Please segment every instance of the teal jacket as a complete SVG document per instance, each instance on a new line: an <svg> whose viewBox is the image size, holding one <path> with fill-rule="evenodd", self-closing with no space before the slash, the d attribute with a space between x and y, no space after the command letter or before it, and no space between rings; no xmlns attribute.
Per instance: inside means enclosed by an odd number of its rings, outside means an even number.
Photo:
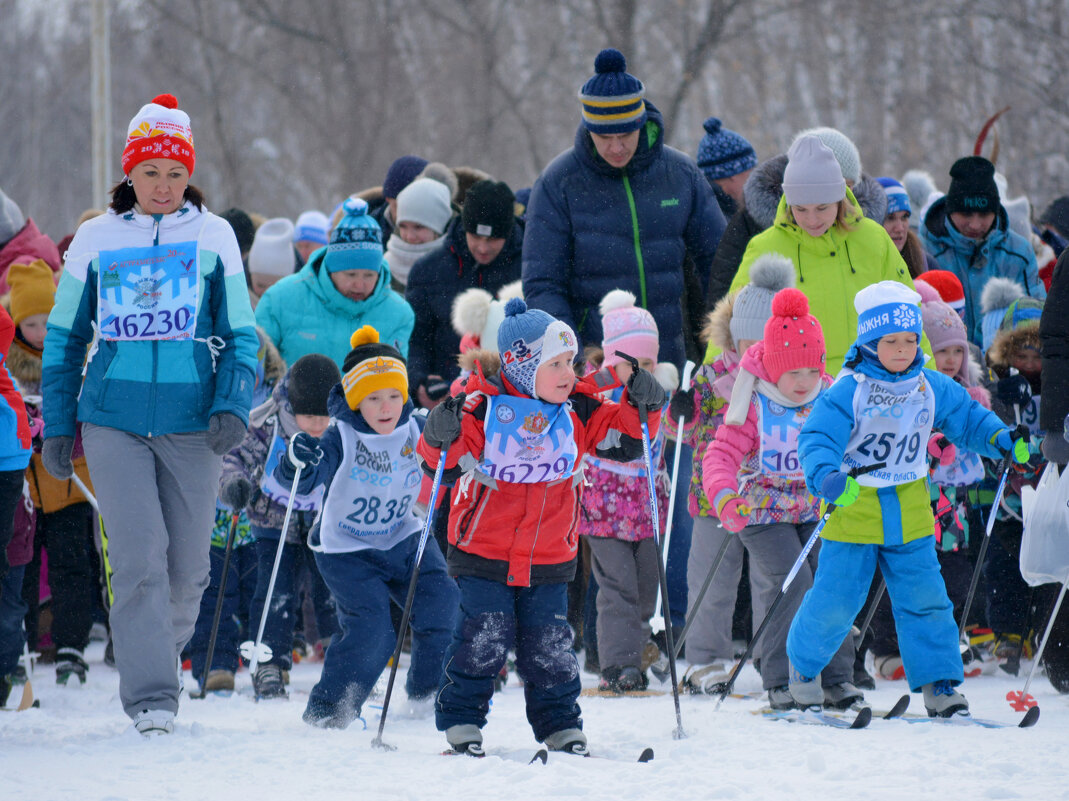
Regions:
<svg viewBox="0 0 1069 801"><path fill-rule="evenodd" d="M966 237L951 225L945 207L945 198L941 198L932 205L921 225L920 236L925 249L935 260L940 268L954 273L962 281L966 305L964 321L971 342L980 346L983 342L981 297L984 287L990 278L998 276L1010 279L1018 283L1027 295L1042 300L1046 298L1046 288L1039 277L1035 253L1030 243L1009 228L1008 217L1004 209L1000 207L993 228L981 243Z"/></svg>
<svg viewBox="0 0 1069 801"><path fill-rule="evenodd" d="M287 364L291 365L302 356L313 353L323 354L334 360L340 368L350 349L350 338L353 332L365 325L371 325L379 332L380 342L396 347L407 359L408 345L415 318L412 308L400 295L391 289L391 276L386 260L381 261L379 280L373 293L363 301L350 300L337 290L323 264L327 248L322 248L312 254L303 268L295 274L285 277L270 287L262 296L255 310L256 323L267 333Z"/></svg>
<svg viewBox="0 0 1069 801"><path fill-rule="evenodd" d="M48 323L42 362L42 387L45 436L75 436L76 419L145 436L206 431L211 415L228 412L247 422L255 379L259 346L238 247L232 229L224 220L187 202L174 213L156 217L132 211L119 215L111 211L80 226L70 246ZM199 279L193 338L187 339L108 340L98 335L98 292L101 252L195 242ZM144 313L132 316L152 320L148 304ZM166 283L148 291L165 292Z"/></svg>
<svg viewBox="0 0 1069 801"><path fill-rule="evenodd" d="M994 413L985 409L952 379L934 370L921 368L925 356L920 353L910 369L895 375L884 369L874 356L864 352L855 344L847 354L846 366L832 386L819 396L798 438L798 451L810 492L820 497L823 480L832 472L846 469L843 460L849 443L856 433L862 434L881 410L866 408L860 401L865 383L873 383L889 394L899 394L894 386L919 379L927 382L933 392L935 420L927 420L916 441L920 448L925 448L933 426L956 445L993 458L1003 456L992 440L1006 427ZM835 509L821 533L825 539L862 544L897 545L934 534L934 527L927 476L922 479L880 487L862 486L857 500L851 505ZM903 452L892 445L888 449L888 462Z"/></svg>

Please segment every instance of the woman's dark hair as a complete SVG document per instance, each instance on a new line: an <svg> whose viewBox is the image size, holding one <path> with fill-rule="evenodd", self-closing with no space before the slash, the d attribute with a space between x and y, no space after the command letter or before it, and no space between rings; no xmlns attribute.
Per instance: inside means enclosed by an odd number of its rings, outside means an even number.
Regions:
<svg viewBox="0 0 1069 801"><path fill-rule="evenodd" d="M911 230L909 230L901 254L910 274L911 278L916 278L926 272L927 266L923 247L917 235Z"/></svg>
<svg viewBox="0 0 1069 801"><path fill-rule="evenodd" d="M111 193L112 200L109 206L116 214L122 214L132 209L136 202L136 195L132 186L124 178L112 188ZM202 210L204 202L204 195L198 188L188 183L184 193L184 199L192 203L198 210Z"/></svg>

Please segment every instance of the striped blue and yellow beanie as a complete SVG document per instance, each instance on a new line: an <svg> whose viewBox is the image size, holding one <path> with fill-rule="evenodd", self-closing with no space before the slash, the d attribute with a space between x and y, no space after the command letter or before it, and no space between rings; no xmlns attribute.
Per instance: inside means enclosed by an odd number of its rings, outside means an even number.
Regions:
<svg viewBox="0 0 1069 801"><path fill-rule="evenodd" d="M622 53L616 49L608 48L601 51L595 59L595 74L583 85L578 94L581 104L584 127L591 133L605 135L631 132L642 127L648 117L644 100L645 90L641 81L626 72L626 62Z"/></svg>

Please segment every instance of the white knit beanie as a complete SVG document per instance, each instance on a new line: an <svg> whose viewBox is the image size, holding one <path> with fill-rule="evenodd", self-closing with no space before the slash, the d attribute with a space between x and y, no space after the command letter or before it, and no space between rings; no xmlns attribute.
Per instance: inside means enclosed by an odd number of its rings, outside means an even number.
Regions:
<svg viewBox="0 0 1069 801"><path fill-rule="evenodd" d="M815 136L803 136L796 140L790 147L782 185L787 205L825 204L836 203L845 198L846 185L839 164L832 151Z"/></svg>
<svg viewBox="0 0 1069 801"><path fill-rule="evenodd" d="M293 273L296 263L292 244L294 229L293 223L285 218L272 218L261 224L257 230L248 257L249 272L283 277Z"/></svg>
<svg viewBox="0 0 1069 801"><path fill-rule="evenodd" d="M438 235L442 234L453 214L449 189L439 181L427 178L420 178L407 185L397 196L397 205L396 220L398 224L405 222L417 223L430 229Z"/></svg>

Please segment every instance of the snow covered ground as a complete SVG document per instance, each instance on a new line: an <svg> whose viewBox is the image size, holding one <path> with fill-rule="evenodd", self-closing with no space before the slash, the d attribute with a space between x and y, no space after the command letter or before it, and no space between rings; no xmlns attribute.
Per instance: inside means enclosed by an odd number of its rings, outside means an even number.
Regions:
<svg viewBox="0 0 1069 801"><path fill-rule="evenodd" d="M687 739L673 740L675 722L671 696L639 698L582 698L583 717L593 752L623 760L584 759L551 753L547 766L525 764L537 747L524 716L523 691L514 681L496 696L484 736L491 757L480 759L438 756L446 744L430 720L403 719L393 703L383 738L398 749L389 753L371 748L379 714L374 700L365 707L368 730L357 724L344 732L312 730L301 721L304 702L321 666L306 661L293 668L290 701L255 704L246 694L195 700L183 696L174 736L147 740L129 730L117 698L118 673L102 664L102 646L94 643L88 654L91 670L85 687L57 687L51 665L36 668L34 689L42 708L0 716L0 797L6 801L110 801L236 799L261 801L279 799L455 799L462 801L489 799L754 799L1058 799L1069 798L1069 763L1063 754L1069 735L1069 696L1059 696L1042 676L1032 686L1043 712L1036 728L995 730L875 720L867 730L849 731L765 720L750 713L760 701L729 699L715 713L713 698L683 697L682 712ZM976 716L1012 721L1020 717L1003 698L1008 691L1021 688L1024 679L984 676L967 680L964 689ZM875 708L888 708L905 690L904 682L882 682L867 696ZM736 687L742 691L760 689L759 677L748 666ZM649 744L657 755L651 764L629 764ZM920 695L914 695L911 711L922 712ZM239 689L249 687L248 673L238 676ZM584 684L594 684L594 677L584 673ZM8 704L18 703L18 687Z"/></svg>

